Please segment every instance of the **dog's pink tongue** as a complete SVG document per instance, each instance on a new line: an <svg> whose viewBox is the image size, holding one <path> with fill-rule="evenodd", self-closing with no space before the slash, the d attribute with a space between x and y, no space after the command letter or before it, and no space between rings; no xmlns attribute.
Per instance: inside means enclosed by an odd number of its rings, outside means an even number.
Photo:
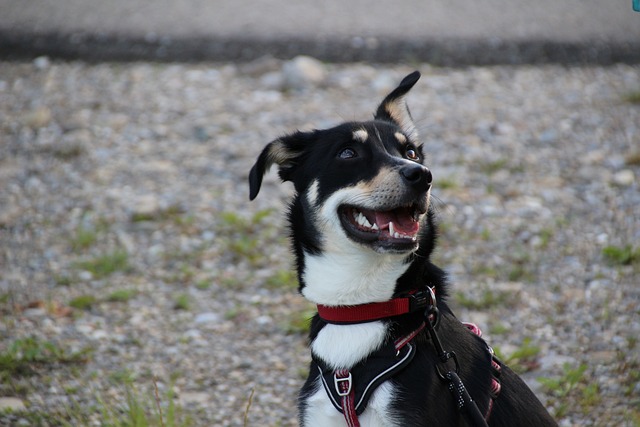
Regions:
<svg viewBox="0 0 640 427"><path fill-rule="evenodd" d="M375 213L375 222L381 230L389 228L389 223L393 221L394 229L395 231L405 235L413 235L419 231L419 223L413 219L408 210L404 209L398 209L396 210L383 212L377 211Z"/></svg>

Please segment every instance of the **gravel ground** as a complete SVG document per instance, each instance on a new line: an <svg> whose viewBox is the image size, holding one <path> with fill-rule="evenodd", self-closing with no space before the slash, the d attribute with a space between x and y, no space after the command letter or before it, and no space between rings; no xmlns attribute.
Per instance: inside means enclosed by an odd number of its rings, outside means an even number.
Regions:
<svg viewBox="0 0 640 427"><path fill-rule="evenodd" d="M0 63L0 353L28 362L27 351L15 351L17 344L50 342L26 371L1 367L0 404L15 409L0 416L0 425L58 425L62 419L74 425L102 425L108 408L124 407L127 389L153 398L155 381L163 406L169 389L195 425L238 426L245 425L296 426L295 400L308 364L304 328L313 308L296 293L281 212L292 190L270 173L256 202L248 203L247 173L261 147L281 133L370 117L384 93L414 68L354 64L328 65L260 60L246 65L216 64L187 65L59 63L40 58L32 63ZM640 67L621 65L606 68L510 67L447 69L418 65L424 76L408 97L434 173L434 197L442 232L436 259L453 277L454 305L460 318L480 324L489 342L517 367L563 425L640 425L640 318L640 105L627 99L640 91ZM540 377L559 380L556 386L542 387Z"/></svg>

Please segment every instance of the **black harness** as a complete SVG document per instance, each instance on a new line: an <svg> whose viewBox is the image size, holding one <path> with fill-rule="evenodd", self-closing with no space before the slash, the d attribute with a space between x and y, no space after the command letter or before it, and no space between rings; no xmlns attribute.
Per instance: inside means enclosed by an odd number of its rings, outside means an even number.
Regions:
<svg viewBox="0 0 640 427"><path fill-rule="evenodd" d="M390 343L368 357L366 361L361 362L349 370L351 377L351 385L354 396L354 408L357 415L361 415L366 408L372 394L380 384L389 379L408 365L415 355L417 349L411 344L407 344L397 352L393 343ZM343 414L342 400L344 392L339 387L340 381L346 381L339 377L334 369L328 366L323 362L314 358L312 369L318 369L325 390L333 406Z"/></svg>
<svg viewBox="0 0 640 427"><path fill-rule="evenodd" d="M491 348L487 346L492 358L492 383L490 393L491 398L488 411L483 415L475 402L471 397L459 376L460 367L456 354L452 351L445 350L437 333L437 328L440 317L433 288L427 288L427 292L421 291L418 304L412 304L411 311L424 310L425 320L423 324L409 335L387 344L350 369L335 370L313 354L311 370L317 369L326 392L333 406L344 415L348 426L359 427L358 416L364 412L373 393L380 384L391 378L407 366L414 358L417 349L410 341L426 327L439 359L436 369L438 377L445 383L452 394L458 409L467 418L471 425L485 427L501 388L500 381L501 364L495 356ZM479 328L472 324L465 324L473 334L481 336ZM421 297L426 293L427 297Z"/></svg>

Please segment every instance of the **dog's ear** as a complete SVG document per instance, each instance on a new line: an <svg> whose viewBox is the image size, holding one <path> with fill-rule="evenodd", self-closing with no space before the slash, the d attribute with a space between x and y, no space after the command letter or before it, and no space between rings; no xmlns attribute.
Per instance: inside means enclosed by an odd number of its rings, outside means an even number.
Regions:
<svg viewBox="0 0 640 427"><path fill-rule="evenodd" d="M375 119L393 122L398 125L409 138L415 141L417 140L417 131L405 100L405 96L408 92L416 83L419 79L421 75L419 71L414 71L403 79L397 88L387 95L378 108L375 114Z"/></svg>
<svg viewBox="0 0 640 427"><path fill-rule="evenodd" d="M309 146L309 143L313 136L313 133L301 132L299 131L277 139L271 142L265 147L252 168L249 175L250 200L254 200L259 192L263 178L273 164L279 165L279 175L282 181L290 181L292 173L295 169L305 148Z"/></svg>

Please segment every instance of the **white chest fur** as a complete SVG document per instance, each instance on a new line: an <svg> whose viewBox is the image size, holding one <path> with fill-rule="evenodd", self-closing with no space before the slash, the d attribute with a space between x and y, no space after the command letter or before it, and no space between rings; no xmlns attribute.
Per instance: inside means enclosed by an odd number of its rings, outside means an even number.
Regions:
<svg viewBox="0 0 640 427"><path fill-rule="evenodd" d="M340 252L327 252L320 255L305 254L305 267L303 275L305 286L302 290L303 296L314 303L331 306L342 305L354 305L372 302L387 301L393 296L396 280L408 269L408 264L403 262L403 257L394 254L382 256L371 251Z"/></svg>
<svg viewBox="0 0 640 427"><path fill-rule="evenodd" d="M387 335L387 326L381 321L367 323L348 325L326 325L319 333L311 344L312 353L334 369L349 369L364 359L370 354L379 349L382 345Z"/></svg>

